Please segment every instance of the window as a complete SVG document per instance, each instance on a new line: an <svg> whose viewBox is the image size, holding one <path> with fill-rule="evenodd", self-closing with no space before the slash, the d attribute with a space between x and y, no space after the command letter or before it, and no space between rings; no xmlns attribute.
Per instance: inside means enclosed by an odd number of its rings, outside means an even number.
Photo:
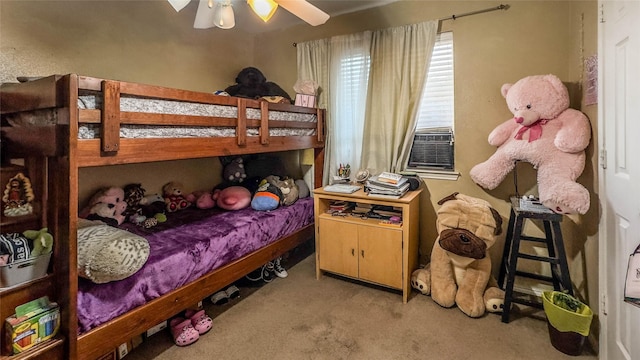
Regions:
<svg viewBox="0 0 640 360"><path fill-rule="evenodd" d="M411 152L408 163L408 170L442 170L449 171L454 169L454 89L453 48L453 35L450 31L438 35L433 52L427 79L417 114L418 118Z"/></svg>

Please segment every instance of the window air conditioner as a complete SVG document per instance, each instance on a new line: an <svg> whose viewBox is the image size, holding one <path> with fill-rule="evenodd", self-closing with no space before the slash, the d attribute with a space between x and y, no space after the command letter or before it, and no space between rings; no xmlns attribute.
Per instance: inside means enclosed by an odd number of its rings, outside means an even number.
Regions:
<svg viewBox="0 0 640 360"><path fill-rule="evenodd" d="M440 130L423 132L415 134L409 160L409 167L427 167L453 170L454 162L453 132L449 129L444 130Z"/></svg>

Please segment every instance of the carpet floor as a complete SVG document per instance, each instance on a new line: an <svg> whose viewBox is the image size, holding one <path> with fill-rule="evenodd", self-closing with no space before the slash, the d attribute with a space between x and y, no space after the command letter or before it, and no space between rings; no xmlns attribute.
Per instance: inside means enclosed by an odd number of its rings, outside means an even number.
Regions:
<svg viewBox="0 0 640 360"><path fill-rule="evenodd" d="M213 319L213 329L192 345L185 347L175 347L168 329L150 337L126 356L125 360L158 359L276 359L280 360L323 359L331 360L342 359L465 359L484 360L521 359L598 359L586 345L582 355L577 357L563 354L551 345L543 311L526 307L512 310L511 321L507 324L501 323L499 315L489 314L477 319L469 318L456 308L446 309L439 306L428 297L414 292L406 305L400 293L332 276L324 276L318 281L315 276L315 258L312 254L288 269L289 277L282 279L278 278L259 288L241 287L241 296L224 305L214 305L206 298L204 308Z"/></svg>

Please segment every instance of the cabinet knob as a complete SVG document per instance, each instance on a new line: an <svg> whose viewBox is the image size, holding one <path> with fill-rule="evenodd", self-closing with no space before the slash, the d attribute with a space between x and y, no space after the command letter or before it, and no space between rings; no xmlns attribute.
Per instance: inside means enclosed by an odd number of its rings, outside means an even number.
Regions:
<svg viewBox="0 0 640 360"><path fill-rule="evenodd" d="M361 250L361 255L364 259L364 250Z"/></svg>
<svg viewBox="0 0 640 360"><path fill-rule="evenodd" d="M352 256L356 255L355 254L355 251L352 247L351 251L352 249Z"/></svg>

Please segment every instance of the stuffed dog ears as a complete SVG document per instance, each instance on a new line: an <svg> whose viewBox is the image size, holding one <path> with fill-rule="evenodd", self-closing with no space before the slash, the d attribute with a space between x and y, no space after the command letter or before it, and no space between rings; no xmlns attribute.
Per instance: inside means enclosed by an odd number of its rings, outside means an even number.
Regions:
<svg viewBox="0 0 640 360"><path fill-rule="evenodd" d="M461 194L459 192L455 192L438 201L437 205L443 205L449 201L461 201L472 204L479 205L486 205L492 216L495 222L495 226L494 235L500 235L502 232L502 218L498 212L493 208L486 201Z"/></svg>

